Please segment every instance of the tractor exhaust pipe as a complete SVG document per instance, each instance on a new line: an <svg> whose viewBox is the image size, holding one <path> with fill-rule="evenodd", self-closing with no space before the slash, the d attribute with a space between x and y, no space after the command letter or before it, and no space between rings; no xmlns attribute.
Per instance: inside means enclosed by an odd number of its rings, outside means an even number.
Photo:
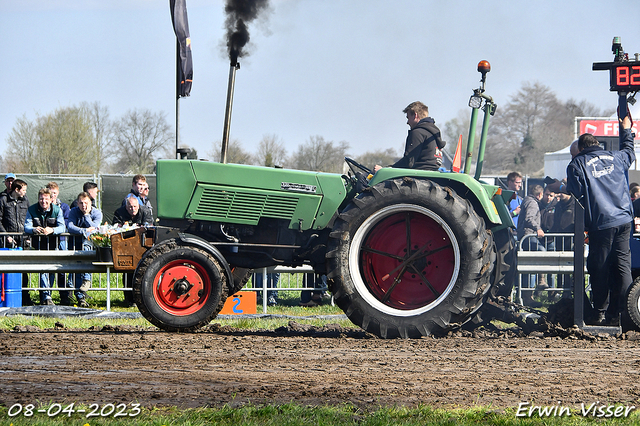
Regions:
<svg viewBox="0 0 640 426"><path fill-rule="evenodd" d="M220 163L227 163L227 153L229 141L230 124L231 118L234 91L236 70L240 68L240 64L236 62L230 64L230 68L226 109L223 130L223 135L222 142Z"/></svg>

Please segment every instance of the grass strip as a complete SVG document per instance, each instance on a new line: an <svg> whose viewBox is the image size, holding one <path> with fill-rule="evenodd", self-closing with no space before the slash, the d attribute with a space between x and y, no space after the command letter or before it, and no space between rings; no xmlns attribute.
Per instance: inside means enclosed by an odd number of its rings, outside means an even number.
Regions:
<svg viewBox="0 0 640 426"><path fill-rule="evenodd" d="M398 425L415 426L432 425L585 425L601 424L607 420L617 425L636 425L640 420L640 416L634 412L628 418L608 419L581 416L576 410L571 416L518 418L514 409L498 410L488 407L475 407L463 409L449 409L420 406L416 408L396 407L382 407L372 411L363 411L353 405L347 404L336 406L306 406L291 403L280 405L247 405L235 407L180 409L175 407L142 408L137 416L114 417L114 414L87 418L85 413L61 413L53 416L35 411L39 409L49 410L52 405L43 405L35 408L32 416L28 417L14 407L0 406L0 424L33 426L40 425L54 426L61 425L80 426L107 425L147 425L151 426L170 425L188 425L193 426L204 425L237 426L243 425L278 426L311 425L315 426L342 425L377 426ZM81 408L86 410L90 407L78 406L73 409ZM59 408L55 406L50 413L56 412Z"/></svg>

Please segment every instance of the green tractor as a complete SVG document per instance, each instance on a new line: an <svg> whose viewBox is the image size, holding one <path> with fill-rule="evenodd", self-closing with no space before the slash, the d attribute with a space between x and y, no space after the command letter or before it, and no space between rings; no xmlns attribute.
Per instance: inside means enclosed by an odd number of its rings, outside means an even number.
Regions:
<svg viewBox="0 0 640 426"><path fill-rule="evenodd" d="M347 157L350 172L345 175L186 160L158 160L157 165L157 196L159 224L141 245L147 247L136 265L133 288L135 301L144 317L161 329L173 331L192 331L207 324L215 318L227 298L244 286L252 269L280 265L292 266L311 265L317 274L324 274L336 302L353 323L382 338L412 338L444 333L469 321L489 299L494 300L510 294L513 281L515 254L511 229L513 225L507 205L512 193L479 181L489 119L496 109L493 100L484 93L485 78L490 66L483 60L477 67L482 74L481 85L470 99L472 114L464 173L384 168L367 180L370 170ZM469 175L478 109L484 110L484 121L475 176ZM116 266L120 256L114 251Z"/></svg>

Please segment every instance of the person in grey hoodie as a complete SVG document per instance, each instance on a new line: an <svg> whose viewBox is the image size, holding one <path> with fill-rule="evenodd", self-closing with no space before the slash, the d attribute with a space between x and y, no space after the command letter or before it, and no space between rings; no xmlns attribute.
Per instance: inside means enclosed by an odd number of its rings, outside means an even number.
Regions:
<svg viewBox="0 0 640 426"><path fill-rule="evenodd" d="M539 239L544 237L544 232L541 226L540 202L543 197L543 188L539 185L533 185L530 189L528 195L523 199L519 216L517 228L517 238L522 244L522 250L527 251L547 251ZM522 274L522 288L526 288L531 289L535 288L535 281L536 275ZM531 290L523 292L523 300L525 305L532 307L542 307L541 303L533 300ZM534 236L525 238L529 234Z"/></svg>

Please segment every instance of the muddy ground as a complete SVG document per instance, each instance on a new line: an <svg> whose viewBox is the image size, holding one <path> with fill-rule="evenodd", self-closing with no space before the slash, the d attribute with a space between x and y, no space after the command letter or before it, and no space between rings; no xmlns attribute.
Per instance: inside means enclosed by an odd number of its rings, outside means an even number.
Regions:
<svg viewBox="0 0 640 426"><path fill-rule="evenodd" d="M145 407L160 405L191 407L294 402L314 405L351 403L364 409L375 409L382 405L408 405L426 404L439 407L468 407L476 405L517 408L519 402L532 401L538 405L561 405L579 408L582 402L620 403L640 406L640 334L630 332L617 337L584 335L574 330L535 332L526 337L516 330L497 331L455 332L446 337L409 340L382 340L367 334L331 325L318 328L293 323L274 332L235 330L214 325L194 334L167 333L152 328L108 327L86 331L66 329L62 319L55 329L45 330L24 326L0 334L0 402L8 406L43 401L92 404L140 402Z"/></svg>

